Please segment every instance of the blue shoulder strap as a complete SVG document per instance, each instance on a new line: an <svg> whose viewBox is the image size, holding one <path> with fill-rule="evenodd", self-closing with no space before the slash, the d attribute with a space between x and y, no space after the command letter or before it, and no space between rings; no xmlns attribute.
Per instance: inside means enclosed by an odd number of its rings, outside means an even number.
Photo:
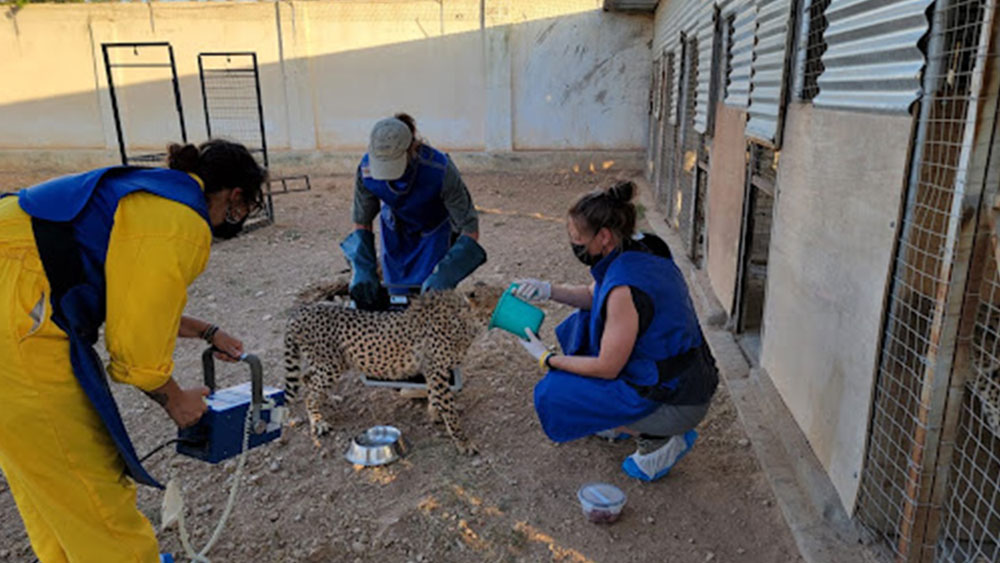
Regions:
<svg viewBox="0 0 1000 563"><path fill-rule="evenodd" d="M120 167L107 167L79 174L63 176L18 191L19 204L25 212L33 217L58 222L66 222L77 216L90 199L95 188L102 177L110 171Z"/></svg>
<svg viewBox="0 0 1000 563"><path fill-rule="evenodd" d="M80 213L90 200L99 182L106 177L116 176L111 186L118 199L136 191L145 191L188 206L198 213L208 222L209 218L206 200L196 180L186 173L170 169L154 168L149 169L118 166L98 169L89 172L59 177L18 191L19 204L26 213L36 218L57 222L70 221Z"/></svg>

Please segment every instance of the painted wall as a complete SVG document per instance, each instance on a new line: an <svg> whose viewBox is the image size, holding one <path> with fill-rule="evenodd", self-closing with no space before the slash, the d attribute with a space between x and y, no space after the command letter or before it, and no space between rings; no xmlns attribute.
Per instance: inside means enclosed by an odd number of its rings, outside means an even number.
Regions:
<svg viewBox="0 0 1000 563"><path fill-rule="evenodd" d="M606 18L607 14L598 11L585 13L572 18L544 18L513 25L510 34L512 68L517 69L512 78L513 114L513 142L516 149L575 148L620 148L645 149L647 125L638 126L637 117L646 118L650 84L651 54L647 44L635 39L652 29L650 18L641 16ZM643 133L642 138L636 138L637 131ZM644 65L634 63L645 59Z"/></svg>
<svg viewBox="0 0 1000 563"><path fill-rule="evenodd" d="M637 150L645 145L651 18L602 13L600 0L492 1L466 0L373 1L349 0L269 3L184 3L30 5L17 10L6 8L0 26L0 76L5 77L0 93L0 149L115 149L117 145L101 50L103 42L169 41L174 49L189 139L198 140L206 136L197 69L197 53L209 51L257 51L259 60L269 147L307 151L362 151L372 122L398 109L412 112L427 140L443 149L477 151L610 149ZM166 69L115 71L127 138L138 148L158 150L166 139L180 136ZM123 63L150 60L146 50L120 53Z"/></svg>
<svg viewBox="0 0 1000 563"><path fill-rule="evenodd" d="M712 288L721 305L729 315L733 314L732 308L736 289L746 172L745 161L746 145L744 131L747 115L745 111L718 103L716 112L714 137L712 143L709 175L707 221L708 240L707 269Z"/></svg>
<svg viewBox="0 0 1000 563"><path fill-rule="evenodd" d="M778 193L771 240L764 324L766 328L761 361L827 472L849 514L853 510L862 466L884 302L904 182L912 118L816 109L809 105L794 104L789 108L777 180Z"/></svg>

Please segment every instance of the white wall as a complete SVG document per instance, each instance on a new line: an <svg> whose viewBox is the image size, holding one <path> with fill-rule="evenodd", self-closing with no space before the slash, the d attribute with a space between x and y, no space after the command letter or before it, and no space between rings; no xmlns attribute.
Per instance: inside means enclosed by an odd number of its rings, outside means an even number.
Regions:
<svg viewBox="0 0 1000 563"><path fill-rule="evenodd" d="M649 35L651 19L641 16L609 16L605 12L593 11L566 18L546 18L512 25L511 43L513 75L514 147L520 149L571 148L644 149L646 128L637 123L636 116L646 116L649 96L651 56L646 42L635 39Z"/></svg>
<svg viewBox="0 0 1000 563"><path fill-rule="evenodd" d="M203 140L205 133L196 55L205 51L256 51L259 58L269 147L278 150L363 151L372 122L398 109L412 112L428 141L444 149L478 151L608 149L634 150L645 145L651 18L601 12L599 0L487 1L481 15L479 0L411 0L366 2L348 0L316 2L28 5L0 19L0 124L0 149L117 149L100 44L104 42L169 41L174 48L189 139ZM140 149L156 149L179 134L165 71L117 71L127 137Z"/></svg>

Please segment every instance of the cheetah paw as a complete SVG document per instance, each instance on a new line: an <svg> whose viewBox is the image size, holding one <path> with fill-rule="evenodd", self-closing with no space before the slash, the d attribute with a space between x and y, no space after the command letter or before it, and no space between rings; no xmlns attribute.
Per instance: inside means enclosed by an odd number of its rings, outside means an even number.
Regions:
<svg viewBox="0 0 1000 563"><path fill-rule="evenodd" d="M324 435L328 434L332 428L330 424L323 420L318 420L313 422L312 427L312 439L314 444L318 449L321 445L319 438Z"/></svg>
<svg viewBox="0 0 1000 563"><path fill-rule="evenodd" d="M322 436L330 432L332 428L330 424L324 420L316 420L313 424L313 432L315 436Z"/></svg>
<svg viewBox="0 0 1000 563"><path fill-rule="evenodd" d="M463 442L456 443L456 446L460 453L469 456L473 456L478 455L479 452L478 447L471 441L467 440Z"/></svg>

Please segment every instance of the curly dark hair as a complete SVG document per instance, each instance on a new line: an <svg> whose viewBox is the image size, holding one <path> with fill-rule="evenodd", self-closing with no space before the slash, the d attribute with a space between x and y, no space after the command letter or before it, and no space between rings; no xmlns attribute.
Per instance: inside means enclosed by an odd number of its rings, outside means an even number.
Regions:
<svg viewBox="0 0 1000 563"><path fill-rule="evenodd" d="M203 181L206 195L227 189L238 187L242 189L242 200L251 208L260 207L263 201L263 193L262 186L267 177L267 171L258 164L256 160L245 146L239 143L218 139L212 139L198 146L191 144L184 145L173 143L168 146L167 166L172 169L195 174Z"/></svg>

